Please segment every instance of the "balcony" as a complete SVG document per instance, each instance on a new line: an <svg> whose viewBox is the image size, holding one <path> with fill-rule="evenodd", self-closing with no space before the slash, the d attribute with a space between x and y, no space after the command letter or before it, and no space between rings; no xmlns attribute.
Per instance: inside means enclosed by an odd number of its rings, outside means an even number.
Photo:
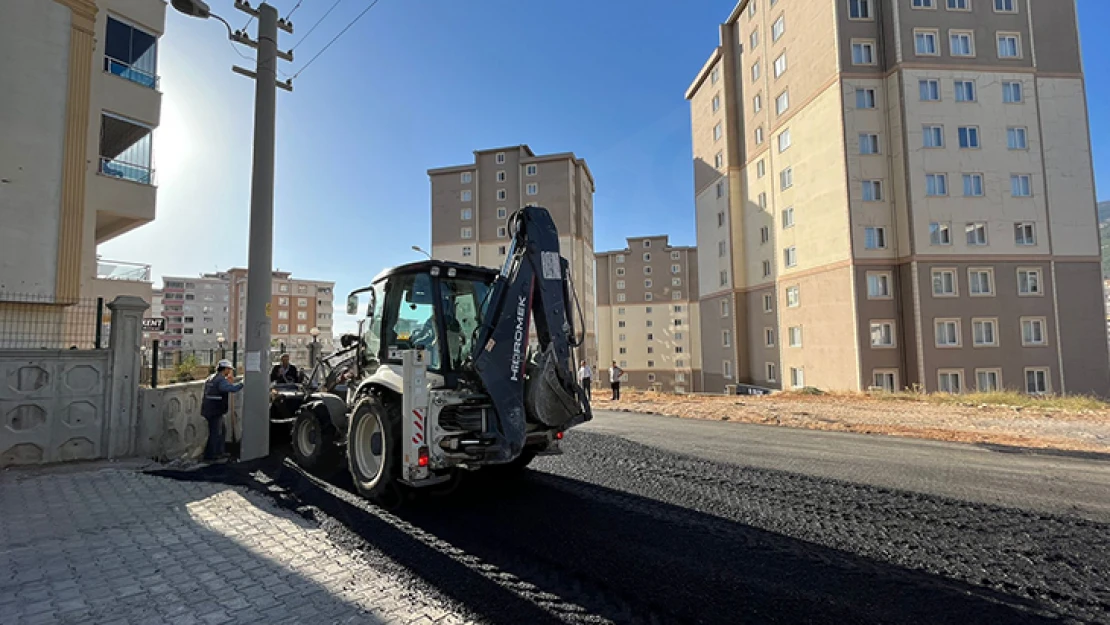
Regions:
<svg viewBox="0 0 1110 625"><path fill-rule="evenodd" d="M149 126L120 116L104 113L101 117L99 157L95 176L91 176L88 185L88 207L96 212L96 244L102 243L153 220L155 215L156 190L154 186L154 171L151 166L152 158L151 130Z"/></svg>
<svg viewBox="0 0 1110 625"><path fill-rule="evenodd" d="M104 280L117 280L147 282L151 282L151 265L145 264L108 260L97 258L97 279Z"/></svg>

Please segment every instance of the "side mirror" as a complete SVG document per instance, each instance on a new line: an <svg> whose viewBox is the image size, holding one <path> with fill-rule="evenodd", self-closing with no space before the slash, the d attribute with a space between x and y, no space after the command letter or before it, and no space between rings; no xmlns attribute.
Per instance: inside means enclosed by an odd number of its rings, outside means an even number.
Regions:
<svg viewBox="0 0 1110 625"><path fill-rule="evenodd" d="M359 299L357 294L352 294L348 296L346 312L350 315L354 315L358 313L358 309Z"/></svg>

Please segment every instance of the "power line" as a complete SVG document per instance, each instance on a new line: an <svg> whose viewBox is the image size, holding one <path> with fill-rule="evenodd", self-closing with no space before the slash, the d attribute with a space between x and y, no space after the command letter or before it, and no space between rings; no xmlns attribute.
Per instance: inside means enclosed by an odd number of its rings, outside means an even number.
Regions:
<svg viewBox="0 0 1110 625"><path fill-rule="evenodd" d="M284 19L289 20L302 4L303 0L298 0L296 4L286 17L287 18Z"/></svg>
<svg viewBox="0 0 1110 625"><path fill-rule="evenodd" d="M299 70L292 76L290 80L295 79L304 71L332 45L349 29L377 4L381 0L374 0L360 13L326 45Z"/></svg>
<svg viewBox="0 0 1110 625"><path fill-rule="evenodd" d="M320 18L317 21L309 30L291 49L291 51L295 50L300 44L304 42L307 38L326 18L338 5L343 0L336 0L326 13Z"/></svg>

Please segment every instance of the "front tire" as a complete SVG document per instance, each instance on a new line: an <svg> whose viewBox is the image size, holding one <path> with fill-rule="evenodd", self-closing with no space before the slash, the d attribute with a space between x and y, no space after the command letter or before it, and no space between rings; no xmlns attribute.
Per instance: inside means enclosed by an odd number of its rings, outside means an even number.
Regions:
<svg viewBox="0 0 1110 625"><path fill-rule="evenodd" d="M376 397L366 397L358 401L350 420L347 441L348 468L357 491L362 496L380 505L395 505L401 501L401 442L402 430L400 406L395 402L385 404Z"/></svg>
<svg viewBox="0 0 1110 625"><path fill-rule="evenodd" d="M323 477L331 477L341 465L341 456L336 444L337 434L326 408L321 403L313 406L303 406L298 410L292 430L292 441L293 455L297 464L310 472Z"/></svg>

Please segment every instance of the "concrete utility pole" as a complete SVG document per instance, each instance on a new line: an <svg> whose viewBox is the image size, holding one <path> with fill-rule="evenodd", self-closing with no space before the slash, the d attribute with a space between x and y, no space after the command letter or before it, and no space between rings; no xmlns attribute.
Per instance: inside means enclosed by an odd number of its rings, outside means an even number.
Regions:
<svg viewBox="0 0 1110 625"><path fill-rule="evenodd" d="M233 32L227 21L212 13L202 0L172 0L173 7L184 14L202 18L213 17L227 25L230 40L258 49L255 72L235 65L232 69L237 73L253 78L256 82L253 163L251 194L246 322L245 371L242 411L243 435L239 460L251 460L269 455L269 379L271 323L269 313L272 291L273 204L276 112L276 87L292 91L291 81L277 82L277 58L292 62L292 53L277 51L278 28L292 34L292 23L279 19L277 9L263 1L256 10L243 0L235 0L235 8L258 19L258 41L253 41L242 31Z"/></svg>

